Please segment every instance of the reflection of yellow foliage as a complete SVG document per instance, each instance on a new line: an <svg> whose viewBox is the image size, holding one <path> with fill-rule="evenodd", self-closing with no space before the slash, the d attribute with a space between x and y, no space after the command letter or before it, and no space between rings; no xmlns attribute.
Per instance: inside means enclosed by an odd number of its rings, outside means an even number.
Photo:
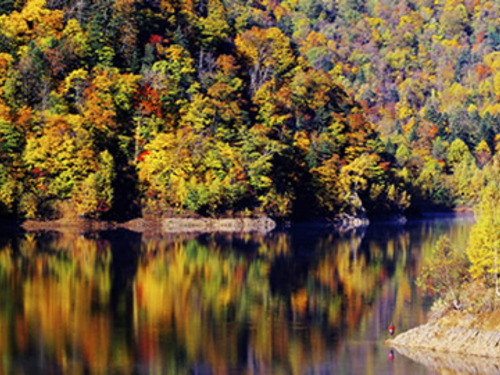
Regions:
<svg viewBox="0 0 500 375"><path fill-rule="evenodd" d="M110 324L108 316L101 313L92 313L96 303L101 306L109 301L110 284L109 259L107 252L98 250L96 241L85 239L76 235L65 235L55 239L51 247L68 256L55 256L44 253L37 253L37 237L29 234L19 245L20 253L26 256L29 266L23 274L23 316L16 319L16 342L20 350L27 349L28 336L34 332L42 339L47 355L57 360L63 370L68 371L70 365L66 359L72 356L76 347L82 353L91 373L105 373L110 360ZM23 270L17 265L14 269L9 251L0 252L0 264L2 270L14 273ZM73 363L71 369L76 371L77 365Z"/></svg>
<svg viewBox="0 0 500 375"><path fill-rule="evenodd" d="M334 235L319 237L313 245L318 257L294 292L283 295L272 291L270 285L274 262L282 258L293 259L293 239L286 234L278 233L265 237L246 235L237 238L255 251L247 253L230 252L219 241L170 239L145 240L142 245L132 289L134 295L125 302L133 304L133 344L123 337L110 320L111 277L109 244L101 240L92 240L76 235L56 236L49 245L58 255L37 252L40 236L31 234L18 244L22 259L16 258L9 244L0 253L0 276L13 282L22 282L22 312L17 320L12 320L4 310L0 310L0 332L11 332L10 326L15 325L17 337L0 337L0 354L8 358L13 358L11 340L19 352L29 350L33 333L42 340L48 358L55 361L64 372L79 373L131 372L135 363L140 362L153 372L161 372L172 364L174 372L181 372L201 359L216 373L228 373L240 365L241 354L237 345L243 332L248 343L247 356L264 373L302 373L330 360L335 347L325 333L325 329L336 331L339 326L347 325L348 330L368 330L373 319L375 309L387 302L395 303L393 314L395 323L404 319L407 309L405 302L414 298L410 281L420 264L407 259L418 250L410 249L411 237L406 233L383 242L373 241L362 247L363 236L351 235L340 238ZM423 258L428 255L426 244L435 242L436 232L430 228L422 228L418 252ZM467 233L460 230L449 235L458 242L464 241ZM388 259L397 271L390 278L383 264ZM169 363L181 349L186 363ZM27 273L20 275L22 262L28 262ZM308 320L310 316L321 317L321 322ZM166 342L176 342L173 350Z"/></svg>
<svg viewBox="0 0 500 375"><path fill-rule="evenodd" d="M307 290L303 288L294 293L291 298L292 310L302 316L305 314L307 307L308 299Z"/></svg>
<svg viewBox="0 0 500 375"><path fill-rule="evenodd" d="M403 316L406 308L406 302L411 302L411 290L409 282L407 277L401 277L398 286L395 305L394 310L394 316Z"/></svg>

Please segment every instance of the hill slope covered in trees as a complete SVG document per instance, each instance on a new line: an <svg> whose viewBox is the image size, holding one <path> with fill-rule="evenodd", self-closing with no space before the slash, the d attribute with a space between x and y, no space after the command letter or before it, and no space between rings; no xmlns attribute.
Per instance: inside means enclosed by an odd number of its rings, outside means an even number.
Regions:
<svg viewBox="0 0 500 375"><path fill-rule="evenodd" d="M242 214L284 217L333 216L342 212L353 214L401 212L422 203L450 205L473 203L490 175L498 173L499 93L497 89L500 65L498 4L487 2L367 2L202 0L198 1L76 1L1 1L0 32L0 207L1 214L24 217L99 216L124 218L140 213L222 215Z"/></svg>

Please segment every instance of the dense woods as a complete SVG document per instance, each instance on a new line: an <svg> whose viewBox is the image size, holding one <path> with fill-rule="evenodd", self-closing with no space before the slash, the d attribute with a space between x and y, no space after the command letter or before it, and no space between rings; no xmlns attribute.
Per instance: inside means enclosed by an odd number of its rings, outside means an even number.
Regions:
<svg viewBox="0 0 500 375"><path fill-rule="evenodd" d="M479 192L500 174L500 3L476 0L416 1L298 0L276 1L215 0L181 1L1 0L0 5L0 212L5 216L50 218L76 216L126 219L138 215L269 215L276 218L330 217L345 212L353 215L400 213L413 207L473 205L479 200Z"/></svg>

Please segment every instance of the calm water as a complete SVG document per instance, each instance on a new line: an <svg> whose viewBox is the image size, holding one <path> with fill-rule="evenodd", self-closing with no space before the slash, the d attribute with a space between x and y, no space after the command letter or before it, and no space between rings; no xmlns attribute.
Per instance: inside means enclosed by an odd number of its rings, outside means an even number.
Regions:
<svg viewBox="0 0 500 375"><path fill-rule="evenodd" d="M422 296L414 285L415 277L439 236L447 233L456 246L465 247L472 218L440 218L411 222L404 227L379 224L359 233L341 236L310 227L295 228L285 232L276 232L264 237L251 235L244 236L148 239L125 231L88 236L73 234L35 234L0 238L0 373L32 374L87 373L107 373L278 374L429 374L430 370L398 354L390 361L388 348L383 345L391 321L399 332L425 321L430 301Z"/></svg>

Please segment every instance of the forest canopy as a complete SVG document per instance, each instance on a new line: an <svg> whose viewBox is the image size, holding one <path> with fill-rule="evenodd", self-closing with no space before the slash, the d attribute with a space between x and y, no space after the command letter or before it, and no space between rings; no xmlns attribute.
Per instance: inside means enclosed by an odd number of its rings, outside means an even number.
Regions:
<svg viewBox="0 0 500 375"><path fill-rule="evenodd" d="M267 215L277 218L332 217L339 214L370 215L401 213L413 208L470 206L478 201L478 193L500 171L500 4L488 1L404 1L310 0L267 1L223 0L176 1L1 0L0 9L0 211L3 216L52 218L68 216L127 218L140 214L169 215Z"/></svg>

